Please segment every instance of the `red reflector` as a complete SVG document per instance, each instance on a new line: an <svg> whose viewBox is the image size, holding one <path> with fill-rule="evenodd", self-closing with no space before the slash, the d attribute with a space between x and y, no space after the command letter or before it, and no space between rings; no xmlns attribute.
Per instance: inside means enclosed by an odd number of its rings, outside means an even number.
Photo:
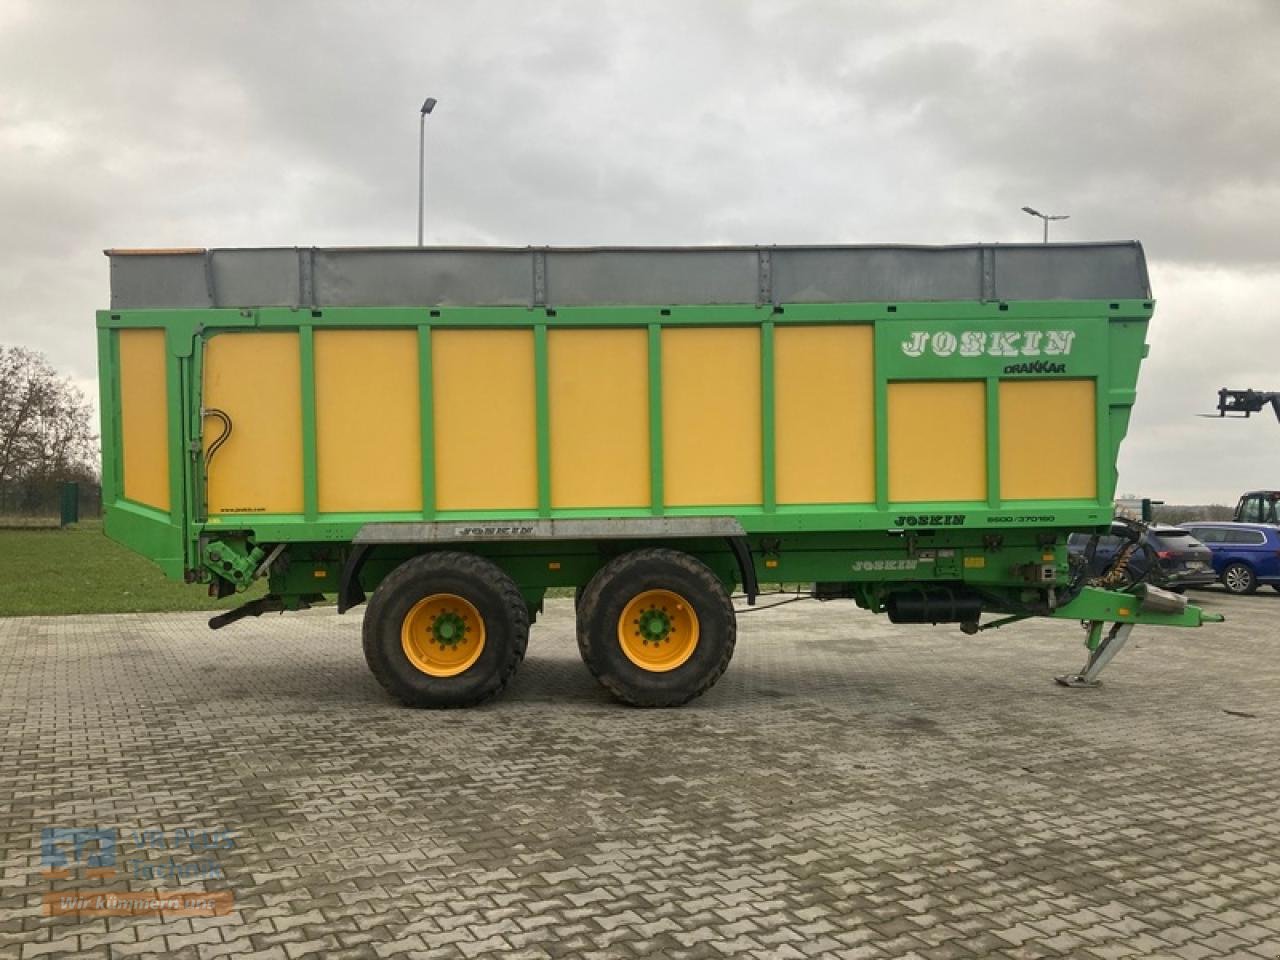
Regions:
<svg viewBox="0 0 1280 960"><path fill-rule="evenodd" d="M1157 557L1161 559L1168 559L1173 558L1175 554L1171 551L1157 551Z"/></svg>

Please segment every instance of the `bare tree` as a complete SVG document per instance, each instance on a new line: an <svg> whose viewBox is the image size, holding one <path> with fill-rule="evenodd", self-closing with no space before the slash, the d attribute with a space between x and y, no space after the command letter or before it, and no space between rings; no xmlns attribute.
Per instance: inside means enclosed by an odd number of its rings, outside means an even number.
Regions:
<svg viewBox="0 0 1280 960"><path fill-rule="evenodd" d="M1230 521L1234 514L1234 506L1211 503L1210 505L1156 505L1153 510L1154 518L1157 522L1165 524L1179 524L1192 521Z"/></svg>
<svg viewBox="0 0 1280 960"><path fill-rule="evenodd" d="M30 483L54 480L89 480L96 477L96 438L91 427L91 407L86 397L68 378L59 376L43 355L27 348L0 346L0 490Z"/></svg>

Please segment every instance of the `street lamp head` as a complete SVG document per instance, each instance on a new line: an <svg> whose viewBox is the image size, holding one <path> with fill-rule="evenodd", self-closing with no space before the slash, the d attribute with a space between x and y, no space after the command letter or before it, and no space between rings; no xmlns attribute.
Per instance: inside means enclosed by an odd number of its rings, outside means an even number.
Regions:
<svg viewBox="0 0 1280 960"><path fill-rule="evenodd" d="M417 242L418 247L423 247L424 202L425 182L425 119L433 110L437 104L437 100L429 96L423 103L420 109L418 183L418 219Z"/></svg>
<svg viewBox="0 0 1280 960"><path fill-rule="evenodd" d="M1045 216L1035 209L1028 206L1021 207L1022 211L1034 216L1040 217Z"/></svg>

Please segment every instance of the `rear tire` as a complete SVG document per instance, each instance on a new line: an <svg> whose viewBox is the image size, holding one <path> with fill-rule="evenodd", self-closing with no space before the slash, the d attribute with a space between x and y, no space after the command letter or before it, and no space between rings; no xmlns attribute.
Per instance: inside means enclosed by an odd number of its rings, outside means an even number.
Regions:
<svg viewBox="0 0 1280 960"><path fill-rule="evenodd" d="M376 679L390 694L407 706L437 708L473 706L496 695L514 674L526 651L530 616L524 599L514 581L491 561L457 551L422 554L403 563L382 581L370 599L363 626L364 655Z"/></svg>
<svg viewBox="0 0 1280 960"><path fill-rule="evenodd" d="M604 566L583 590L579 601L577 618L579 651L591 674L620 701L639 707L674 707L688 702L712 687L727 668L736 642L736 619L730 597L722 582L704 563L684 553L668 549L640 549L617 558Z"/></svg>
<svg viewBox="0 0 1280 960"><path fill-rule="evenodd" d="M1228 592L1238 595L1246 595L1255 593L1258 587L1257 578L1252 569L1243 563L1236 562L1228 565L1222 572L1221 579Z"/></svg>

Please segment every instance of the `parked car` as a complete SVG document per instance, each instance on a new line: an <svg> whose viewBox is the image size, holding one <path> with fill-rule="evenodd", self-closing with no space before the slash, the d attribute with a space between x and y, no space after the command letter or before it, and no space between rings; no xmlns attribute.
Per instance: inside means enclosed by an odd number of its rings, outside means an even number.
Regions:
<svg viewBox="0 0 1280 960"><path fill-rule="evenodd" d="M1184 523L1182 527L1205 544L1212 553L1213 566L1223 584L1231 593L1250 594L1255 592L1260 584L1269 584L1280 592L1280 525L1262 523L1214 522L1205 521Z"/></svg>
<svg viewBox="0 0 1280 960"><path fill-rule="evenodd" d="M1090 576L1099 576L1105 572L1123 545L1133 539L1134 535L1144 531L1150 550L1140 549L1133 554L1127 567L1130 582L1146 579L1159 586L1180 592L1189 587L1209 586L1219 579L1213 567L1211 550L1196 539L1189 530L1170 526L1149 526L1133 521L1116 520L1112 525L1112 533L1098 536L1098 543L1089 567ZM1068 538L1068 551L1077 556L1085 556L1092 534L1076 533ZM1150 570L1153 561L1156 566L1155 571Z"/></svg>

